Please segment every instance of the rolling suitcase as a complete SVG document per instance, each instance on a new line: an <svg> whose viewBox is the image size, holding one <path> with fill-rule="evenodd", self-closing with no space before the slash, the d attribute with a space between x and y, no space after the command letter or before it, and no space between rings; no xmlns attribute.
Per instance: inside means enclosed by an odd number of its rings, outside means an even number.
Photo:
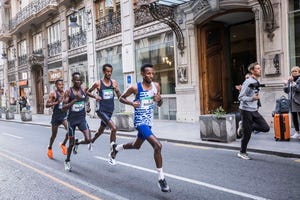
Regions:
<svg viewBox="0 0 300 200"><path fill-rule="evenodd" d="M278 140L289 141L290 139L290 131L289 118L289 114L287 113L283 113L285 114L275 114L274 117L274 124L275 140L278 141Z"/></svg>

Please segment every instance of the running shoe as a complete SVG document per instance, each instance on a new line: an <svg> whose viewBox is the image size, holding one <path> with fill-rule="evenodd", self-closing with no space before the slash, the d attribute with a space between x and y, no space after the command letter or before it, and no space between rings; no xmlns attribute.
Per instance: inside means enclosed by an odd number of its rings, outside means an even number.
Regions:
<svg viewBox="0 0 300 200"><path fill-rule="evenodd" d="M78 153L78 139L76 139L75 142L75 144L73 148L73 153L76 154Z"/></svg>
<svg viewBox="0 0 300 200"><path fill-rule="evenodd" d="M49 149L48 147L47 154L49 159L53 159L53 153L52 149Z"/></svg>
<svg viewBox="0 0 300 200"><path fill-rule="evenodd" d="M88 149L89 151L93 151L93 147L92 143L89 143L88 145Z"/></svg>
<svg viewBox="0 0 300 200"><path fill-rule="evenodd" d="M291 137L291 138L296 139L300 139L300 134L297 132L295 132Z"/></svg>
<svg viewBox="0 0 300 200"><path fill-rule="evenodd" d="M171 190L168 185L165 179L162 179L158 181L158 186L161 190L163 192L171 192Z"/></svg>
<svg viewBox="0 0 300 200"><path fill-rule="evenodd" d="M71 172L72 167L71 166L70 161L65 161L64 164L65 171L67 171Z"/></svg>
<svg viewBox="0 0 300 200"><path fill-rule="evenodd" d="M243 153L239 152L237 155L238 157L243 159L246 160L250 160L251 159L248 155L247 153Z"/></svg>
<svg viewBox="0 0 300 200"><path fill-rule="evenodd" d="M67 155L67 150L66 146L61 143L59 144L63 155Z"/></svg>
<svg viewBox="0 0 300 200"><path fill-rule="evenodd" d="M116 150L117 144L113 144L111 148L110 157L114 159L115 159L116 155L117 155L118 151Z"/></svg>

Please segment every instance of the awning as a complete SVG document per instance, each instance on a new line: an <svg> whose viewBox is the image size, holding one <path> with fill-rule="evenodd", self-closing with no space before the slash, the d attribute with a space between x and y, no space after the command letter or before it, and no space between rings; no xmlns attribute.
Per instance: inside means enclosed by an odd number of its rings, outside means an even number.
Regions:
<svg viewBox="0 0 300 200"><path fill-rule="evenodd" d="M27 80L22 80L20 81L19 82L19 86L27 86Z"/></svg>

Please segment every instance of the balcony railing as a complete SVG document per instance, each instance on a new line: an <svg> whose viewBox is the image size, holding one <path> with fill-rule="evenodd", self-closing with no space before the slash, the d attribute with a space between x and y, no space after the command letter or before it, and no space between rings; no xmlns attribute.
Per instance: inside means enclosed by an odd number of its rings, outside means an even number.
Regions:
<svg viewBox="0 0 300 200"><path fill-rule="evenodd" d="M8 70L15 68L15 60L9 60L7 61L8 63Z"/></svg>
<svg viewBox="0 0 300 200"><path fill-rule="evenodd" d="M38 49L33 50L33 52L31 53L36 54L43 54L43 52L42 48Z"/></svg>
<svg viewBox="0 0 300 200"><path fill-rule="evenodd" d="M58 41L48 44L48 55L51 56L61 53L61 41Z"/></svg>
<svg viewBox="0 0 300 200"><path fill-rule="evenodd" d="M86 32L87 31L80 31L80 32L73 34L69 36L69 49L72 49L86 44L87 43Z"/></svg>
<svg viewBox="0 0 300 200"><path fill-rule="evenodd" d="M121 32L121 17L120 12L116 12L116 13L108 15L104 17L100 18L96 24L96 40L101 39L111 35L116 34Z"/></svg>
<svg viewBox="0 0 300 200"><path fill-rule="evenodd" d="M18 12L14 18L10 20L9 27L9 29L10 31L14 29L20 24L28 18L41 11L45 8L50 5L57 5L57 0L37 0L33 1L25 7L19 12Z"/></svg>
<svg viewBox="0 0 300 200"><path fill-rule="evenodd" d="M23 65L27 63L27 55L26 54L24 55L18 56L18 63L19 67L21 65Z"/></svg>

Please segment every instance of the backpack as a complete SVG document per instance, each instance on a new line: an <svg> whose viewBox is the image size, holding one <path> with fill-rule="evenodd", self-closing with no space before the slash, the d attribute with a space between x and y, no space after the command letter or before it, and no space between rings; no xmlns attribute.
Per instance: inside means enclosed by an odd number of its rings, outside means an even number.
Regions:
<svg viewBox="0 0 300 200"><path fill-rule="evenodd" d="M280 96L282 97L276 100L276 101L275 114L289 113L290 104L290 100L285 97L286 96Z"/></svg>

